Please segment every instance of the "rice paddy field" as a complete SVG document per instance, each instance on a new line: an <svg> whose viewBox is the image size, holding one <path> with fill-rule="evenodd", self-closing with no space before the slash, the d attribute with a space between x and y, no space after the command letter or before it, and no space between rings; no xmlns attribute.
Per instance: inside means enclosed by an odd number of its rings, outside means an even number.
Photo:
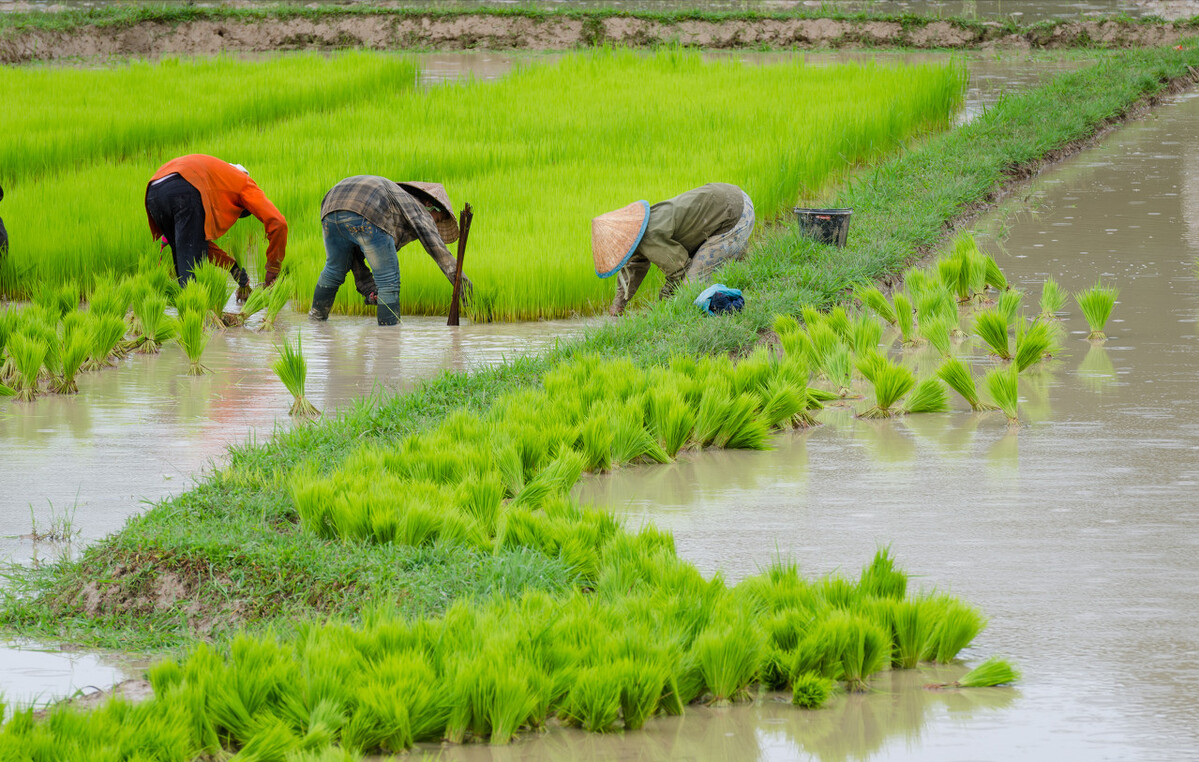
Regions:
<svg viewBox="0 0 1199 762"><path fill-rule="evenodd" d="M465 271L477 287L467 315L476 321L550 318L598 311L610 298L611 285L594 277L589 254L590 217L642 198L655 202L714 179L740 185L752 196L760 220L779 218L801 198L815 195L859 164L869 163L923 132L946 126L963 97L964 69L954 63L898 66L872 64L808 68L801 59L763 66L704 60L696 53L670 50L654 54L606 51L573 55L548 65L528 66L496 83L468 82L416 92L416 67L386 55L339 55L322 62L307 92L280 86L301 63L171 62L98 72L8 69L0 75L21 119L11 127L27 135L64 120L53 110L39 116L38 93L62 91L67 105L77 101L97 119L69 120L73 130L51 133L34 151L12 148L21 157L6 185L5 214L14 248L0 266L0 294L27 298L41 284L75 283L88 292L97 273L130 273L152 248L141 200L147 179L162 162L181 153L206 152L244 165L290 221L287 269L302 307L324 262L318 206L326 190L345 175L360 174L443 182L456 206L469 201L477 212ZM183 91L211 91L213 77L258 82L245 110L227 103L200 121L182 120L143 87L151 74ZM408 313L445 313L450 295L444 277L416 244L401 254L401 309ZM247 219L230 234L228 250L253 268L262 247L261 232ZM94 90L121 86L127 81L132 92L120 116L110 115L109 99L91 98ZM357 302L347 284L338 302L346 309ZM232 111L244 122L231 128L221 114ZM146 121L141 115L162 112L162 119Z"/></svg>
<svg viewBox="0 0 1199 762"><path fill-rule="evenodd" d="M242 129L163 119L173 137L146 137L116 115L110 130L128 133L68 162L48 138L44 158L30 161L6 187L5 220L34 216L74 182L90 192L59 207L82 230L101 222L99 187L130 188L129 217L112 220L87 257L54 244L61 223L2 266L0 286L32 301L0 310L1 414L36 425L42 405L86 407L89 367L106 380L157 367L179 401L218 385L222 423L235 421L252 384L231 376L224 348L257 345L257 365L279 377L273 403L294 421L266 442L250 441L176 498L154 506L81 554L8 569L0 595L1 631L152 651L142 697L39 709L0 697L0 759L329 761L398 754L449 758L950 759L1176 758L1191 748L1189 648L1190 434L1188 407L1185 343L1194 338L1193 186L1184 139L1196 99L1176 98L1155 123L1058 179L1062 194L1031 188L993 224L1012 244L945 228L1004 181L1002 173L1090 135L1108 118L1197 63L1194 48L1129 54L1008 99L951 133L967 82L961 63L809 66L799 58L755 67L670 49L647 55L605 49L520 68L505 79L420 90L420 67L399 57L352 55L312 63L356 69L357 82L331 76L273 111L248 104ZM285 299L302 308L322 259L313 213L332 166L361 162L398 179L435 179L476 208L474 318L480 322L596 312L611 294L590 272L585 221L629 198L718 178L744 185L768 221L800 199L857 199L857 239L837 250L764 225L747 260L721 272L750 296L745 313L703 319L689 302L697 287L550 349L329 408L329 365L350 363L364 379L378 359L327 336L350 316L296 330ZM253 332L228 323L233 283L209 265L180 290L145 235L139 195L150 170L183 145L244 163L293 222L288 269L278 286L247 301ZM403 255L405 311L442 312L448 286L420 251ZM244 222L231 247L257 273L261 239ZM215 60L186 71L198 87L247 64ZM33 545L73 533L62 520L33 531ZM1140 362L1166 371L1124 392ZM1032 221L1019 201L1037 196L1049 218ZM371 345L385 356L405 353L395 341ZM1109 169L1136 163L1135 182Z"/></svg>

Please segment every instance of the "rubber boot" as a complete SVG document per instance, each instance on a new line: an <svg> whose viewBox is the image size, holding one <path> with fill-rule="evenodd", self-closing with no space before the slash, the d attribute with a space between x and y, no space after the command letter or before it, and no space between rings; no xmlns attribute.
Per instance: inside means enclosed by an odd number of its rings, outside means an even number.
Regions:
<svg viewBox="0 0 1199 762"><path fill-rule="evenodd" d="M398 296L387 302L380 299L377 306L377 322L379 326L391 326L400 323L400 308Z"/></svg>
<svg viewBox="0 0 1199 762"><path fill-rule="evenodd" d="M323 287L318 284L315 288L312 302L312 306L309 313L310 318L323 321L327 320L333 305L338 288Z"/></svg>

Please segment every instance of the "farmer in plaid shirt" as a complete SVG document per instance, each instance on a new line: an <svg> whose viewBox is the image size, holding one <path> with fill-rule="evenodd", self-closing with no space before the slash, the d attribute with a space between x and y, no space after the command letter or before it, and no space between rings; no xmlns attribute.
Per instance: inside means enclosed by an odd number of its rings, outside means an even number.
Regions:
<svg viewBox="0 0 1199 762"><path fill-rule="evenodd" d="M382 327L399 323L399 298L400 276L397 251L412 240L419 240L452 285L456 272L456 262L445 245L458 239L458 226L446 191L440 184L419 182L398 183L379 176L361 175L343 179L327 193L321 205L322 224L327 260L316 285L310 317L327 320L338 289L357 260L364 259L370 264L377 293L377 321ZM469 279L462 277L464 294L469 296L472 290ZM354 278L360 292L364 285L356 269Z"/></svg>

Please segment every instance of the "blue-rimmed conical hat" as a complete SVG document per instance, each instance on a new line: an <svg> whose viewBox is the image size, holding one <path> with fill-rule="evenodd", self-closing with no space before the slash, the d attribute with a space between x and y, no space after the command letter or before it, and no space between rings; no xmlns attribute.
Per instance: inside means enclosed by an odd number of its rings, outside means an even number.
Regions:
<svg viewBox="0 0 1199 762"><path fill-rule="evenodd" d="M624 207L593 218L591 243L596 273L600 278L610 277L626 264L644 236L649 217L650 207L647 201L641 200Z"/></svg>

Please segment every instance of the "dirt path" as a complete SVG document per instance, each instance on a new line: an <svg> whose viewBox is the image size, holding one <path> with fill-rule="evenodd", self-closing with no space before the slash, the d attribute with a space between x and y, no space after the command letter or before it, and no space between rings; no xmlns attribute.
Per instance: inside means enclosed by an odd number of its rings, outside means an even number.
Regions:
<svg viewBox="0 0 1199 762"><path fill-rule="evenodd" d="M1134 47L1173 44L1199 30L1169 23L1142 23L1125 20L1075 21L1028 27L1015 32L999 23L965 25L949 20L900 21L817 18L757 18L716 20L643 18L632 16L441 14L381 13L311 18L222 18L174 22L144 21L128 25L80 26L64 32L30 28L5 34L0 41L0 63L117 56L204 55L226 51L239 52L356 47L376 49L493 50L560 50L602 44L642 46L670 43L719 49L878 47L1014 49L1079 47Z"/></svg>

